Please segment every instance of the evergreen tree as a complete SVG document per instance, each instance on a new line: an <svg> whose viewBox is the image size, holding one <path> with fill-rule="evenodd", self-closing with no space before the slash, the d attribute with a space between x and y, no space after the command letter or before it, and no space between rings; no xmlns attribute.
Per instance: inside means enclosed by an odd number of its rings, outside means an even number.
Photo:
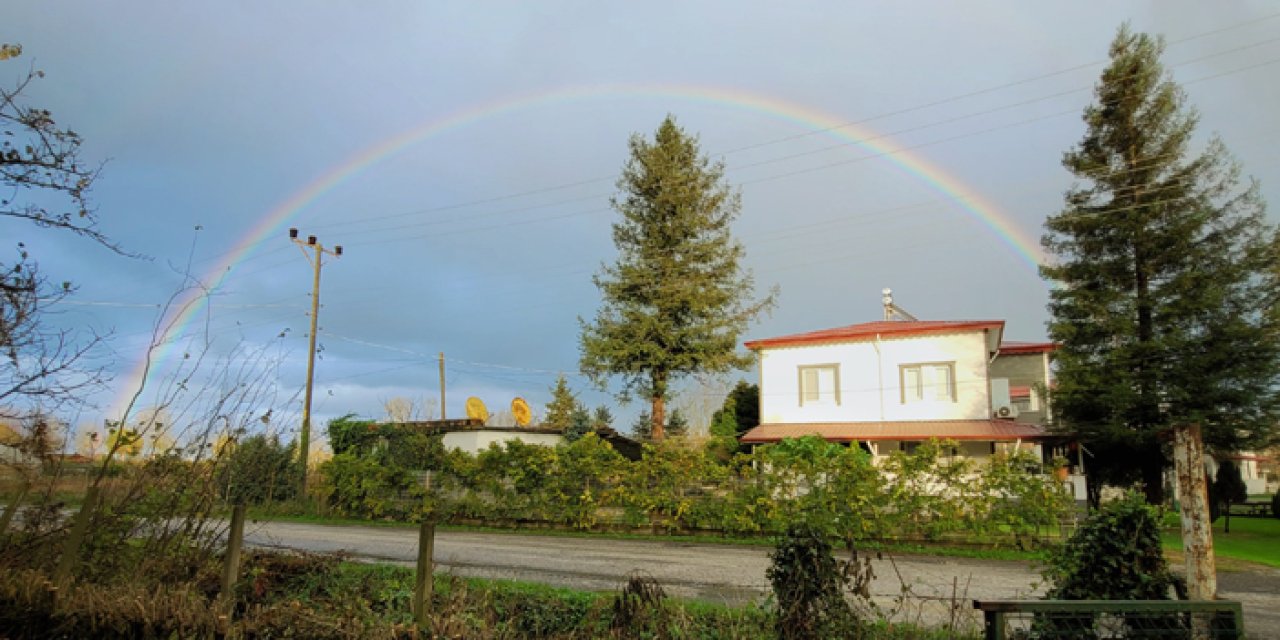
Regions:
<svg viewBox="0 0 1280 640"><path fill-rule="evenodd" d="M591 427L593 431L597 431L603 428L608 428L612 425L614 418L608 407L603 405L596 408L591 418Z"/></svg>
<svg viewBox="0 0 1280 640"><path fill-rule="evenodd" d="M546 412L543 422L543 426L564 430L570 427L574 413L581 408L578 399L570 390L564 375L559 375L551 390L552 400L546 407Z"/></svg>
<svg viewBox="0 0 1280 640"><path fill-rule="evenodd" d="M583 406L579 405L573 410L570 416L568 425L564 432L565 442L573 442L581 438L594 430L592 422L591 416Z"/></svg>
<svg viewBox="0 0 1280 640"><path fill-rule="evenodd" d="M1218 502L1222 513L1226 516L1224 527L1224 533L1230 533L1231 504L1247 502L1248 498L1247 487L1236 464L1230 460L1223 460L1219 463L1210 497Z"/></svg>
<svg viewBox="0 0 1280 640"><path fill-rule="evenodd" d="M688 421L679 409L675 408L669 414L667 423L665 426L665 435L673 437L681 437L688 434Z"/></svg>
<svg viewBox="0 0 1280 640"><path fill-rule="evenodd" d="M730 225L741 209L739 195L723 181L723 163L712 163L700 153L696 138L687 134L668 115L651 141L635 134L629 141L630 156L617 183L621 193L611 201L623 219L613 225L613 238L619 252L616 264L603 267L593 280L603 295L602 305L593 321L581 320L581 369L602 387L610 375L623 377L622 400L636 393L649 400L653 439L661 441L666 420L665 402L671 383L694 372L723 372L749 365L751 360L735 350L741 334L753 318L773 304L774 293L753 301L753 278L740 266L744 250L731 234Z"/></svg>
<svg viewBox="0 0 1280 640"><path fill-rule="evenodd" d="M1111 44L1110 61L1083 116L1087 129L1082 140L1064 155L1063 163L1080 181L1066 192L1064 209L1048 218L1042 243L1055 258L1042 268L1042 275L1057 283L1050 294L1049 334L1058 345L1056 385L1052 397L1057 429L1077 436L1095 456L1089 467L1096 483L1128 484L1141 479L1149 502L1161 502L1168 453L1160 435L1174 425L1199 422L1210 450L1233 451L1269 440L1277 417L1277 317L1271 310L1279 290L1275 232L1266 222L1256 182L1241 183L1239 169L1217 138L1198 152L1191 147L1198 117L1161 66L1162 40L1131 32L1125 25Z"/></svg>
<svg viewBox="0 0 1280 640"><path fill-rule="evenodd" d="M712 418L711 435L739 438L747 431L759 425L759 386L740 380L726 397L721 409L717 410Z"/></svg>
<svg viewBox="0 0 1280 640"><path fill-rule="evenodd" d="M734 454L741 449L739 440L744 433L759 424L759 386L739 381L726 397L721 408L714 413L709 430L712 437L708 444L709 454L714 458L723 462L731 460Z"/></svg>
<svg viewBox="0 0 1280 640"><path fill-rule="evenodd" d="M651 441L651 437L653 429L653 422L650 414L646 411L642 411L638 416L631 429L632 436L637 440L642 441Z"/></svg>

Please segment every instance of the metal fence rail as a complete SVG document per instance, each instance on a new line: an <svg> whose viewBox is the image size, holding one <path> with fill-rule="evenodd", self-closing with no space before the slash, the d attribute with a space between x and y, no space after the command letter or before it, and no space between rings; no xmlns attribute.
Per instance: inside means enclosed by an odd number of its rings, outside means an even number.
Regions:
<svg viewBox="0 0 1280 640"><path fill-rule="evenodd" d="M975 601L972 606L984 613L985 638L990 640L1152 638L1239 639L1245 638L1241 603L1236 601L1074 600L1013 600Z"/></svg>

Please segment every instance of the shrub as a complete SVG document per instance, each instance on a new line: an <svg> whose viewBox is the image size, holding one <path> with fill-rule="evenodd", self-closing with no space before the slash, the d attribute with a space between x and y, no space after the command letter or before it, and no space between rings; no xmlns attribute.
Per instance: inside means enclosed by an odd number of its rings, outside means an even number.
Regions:
<svg viewBox="0 0 1280 640"><path fill-rule="evenodd" d="M226 464L219 468L216 481L225 498L233 504L261 504L265 502L289 500L297 494L297 471L293 460L295 447L291 444L282 444L276 435L270 436L259 434L247 438L233 448L227 458Z"/></svg>
<svg viewBox="0 0 1280 640"><path fill-rule="evenodd" d="M1141 495L1130 493L1123 498L1106 504L1087 519L1065 545L1050 554L1045 576L1053 586L1046 595L1048 599L1151 600L1169 599L1171 589L1182 590L1182 581L1169 570L1162 550L1159 527L1159 517L1154 507L1147 505Z"/></svg>
<svg viewBox="0 0 1280 640"><path fill-rule="evenodd" d="M848 637L857 619L844 594L847 579L846 574L832 554L832 547L828 538L821 530L807 525L796 525L791 527L770 554L771 565L765 574L771 583L778 610L774 626L781 640L803 640L842 637Z"/></svg>

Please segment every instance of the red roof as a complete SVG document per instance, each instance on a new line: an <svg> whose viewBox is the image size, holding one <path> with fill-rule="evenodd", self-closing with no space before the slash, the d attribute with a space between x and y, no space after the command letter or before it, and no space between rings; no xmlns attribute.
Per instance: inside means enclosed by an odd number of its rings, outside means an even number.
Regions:
<svg viewBox="0 0 1280 640"><path fill-rule="evenodd" d="M1000 353L1003 355L1015 355L1045 353L1051 352L1057 350L1057 344L1050 342L1031 342L1005 341L1000 344Z"/></svg>
<svg viewBox="0 0 1280 640"><path fill-rule="evenodd" d="M850 342L874 339L878 336L882 338L986 330L1003 330L1004 321L994 320L980 320L976 321L877 321L778 337L755 340L746 342L744 347L751 349L807 345L812 344L838 342Z"/></svg>
<svg viewBox="0 0 1280 640"><path fill-rule="evenodd" d="M940 420L931 421L812 423L763 424L748 431L740 440L745 443L763 443L776 442L786 438L796 438L808 435L817 435L829 441L843 442L888 440L919 441L934 439L994 441L1036 440L1045 437L1044 431L1037 426L1005 420Z"/></svg>

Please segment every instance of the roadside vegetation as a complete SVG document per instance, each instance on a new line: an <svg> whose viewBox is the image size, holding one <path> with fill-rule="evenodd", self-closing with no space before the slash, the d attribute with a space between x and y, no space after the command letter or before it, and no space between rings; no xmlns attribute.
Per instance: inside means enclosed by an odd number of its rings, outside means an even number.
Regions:
<svg viewBox="0 0 1280 640"><path fill-rule="evenodd" d="M898 452L877 464L863 451L811 437L789 440L723 461L713 452L678 439L645 445L642 459L629 462L593 433L556 448L513 442L495 445L475 456L456 450L446 451L436 442L406 443L426 437L409 428L346 419L329 424L335 456L319 467L323 515L405 521L432 518L442 523L507 527L554 527L584 531L641 532L736 537L777 536L796 523L810 524L833 535L870 543L890 544L952 540L1023 549L1037 547L1045 537L1056 538L1074 509L1053 478L1029 454L996 454L984 463L949 455L950 443L930 442L910 454Z"/></svg>

